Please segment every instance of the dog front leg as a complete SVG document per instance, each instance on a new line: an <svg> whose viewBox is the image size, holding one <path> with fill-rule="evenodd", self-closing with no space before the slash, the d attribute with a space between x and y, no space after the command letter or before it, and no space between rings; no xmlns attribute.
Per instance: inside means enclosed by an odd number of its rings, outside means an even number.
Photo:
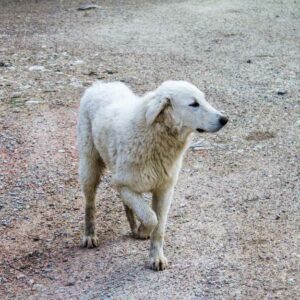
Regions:
<svg viewBox="0 0 300 300"><path fill-rule="evenodd" d="M134 237L135 237L138 231L138 226L136 218L134 214L133 210L131 210L128 206L123 203L124 205L126 216L130 226L131 231Z"/></svg>
<svg viewBox="0 0 300 300"><path fill-rule="evenodd" d="M128 217L129 212L129 222L131 226L135 229L136 225L133 221L132 217L134 217L133 212L141 223L141 224L137 232L133 232L137 238L144 238L150 235L152 231L153 231L157 224L157 217L155 213L151 208L144 200L142 194L137 193L126 187L121 187L123 188L119 188L119 191L124 203L126 211Z"/></svg>
<svg viewBox="0 0 300 300"><path fill-rule="evenodd" d="M173 195L173 190L174 190L173 186L166 189L159 190L153 193L152 206L157 216L158 220L158 224L152 233L151 237L150 256L150 267L155 270L164 270L168 264L167 259L164 255L163 248L165 229L169 210Z"/></svg>

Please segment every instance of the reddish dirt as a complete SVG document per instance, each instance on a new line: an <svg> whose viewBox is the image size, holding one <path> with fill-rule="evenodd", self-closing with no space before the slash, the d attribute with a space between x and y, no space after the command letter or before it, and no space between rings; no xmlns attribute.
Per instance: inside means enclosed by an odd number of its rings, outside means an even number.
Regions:
<svg viewBox="0 0 300 300"><path fill-rule="evenodd" d="M299 85L299 6L295 1L265 1L261 2L229 1L121 1L94 1L102 7L88 11L77 11L80 1L3 1L0 12L0 158L0 299L265 299L299 299L299 154L300 150ZM76 147L77 109L83 90L98 78L108 81L123 80L140 94L157 86L166 79L183 79L191 81L205 91L207 99L230 116L230 123L218 135L197 135L194 141L205 140L199 147L188 151L176 189L168 224L165 249L171 267L161 273L146 268L149 242L131 239L121 200L111 186L109 171L102 180L97 198L97 224L100 248L89 250L79 248L83 224L83 203L77 176L78 161Z"/></svg>

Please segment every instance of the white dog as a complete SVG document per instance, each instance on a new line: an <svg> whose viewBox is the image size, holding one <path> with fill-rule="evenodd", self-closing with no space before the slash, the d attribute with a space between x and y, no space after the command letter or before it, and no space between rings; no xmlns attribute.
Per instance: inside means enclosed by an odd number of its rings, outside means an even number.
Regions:
<svg viewBox="0 0 300 300"><path fill-rule="evenodd" d="M128 87L120 82L104 83L98 82L88 89L81 100L78 129L78 143L80 155L80 165L79 169L81 186L86 200L85 215L85 232L82 242L82 246L90 248L98 245L98 241L95 231L95 195L98 184L105 167L109 167L112 172L113 182L121 196L132 232L135 237L144 239L151 236L150 259L150 266L155 270L164 270L168 264L163 252L163 243L168 211L171 203L173 192L181 166L184 153L188 146L191 134L195 132L216 132L226 124L228 119L206 102L203 93L192 84L182 81L166 81L159 88L140 97L134 95ZM152 203L152 208L144 201L142 193L151 192L153 196ZM140 223L138 227L136 216Z"/></svg>

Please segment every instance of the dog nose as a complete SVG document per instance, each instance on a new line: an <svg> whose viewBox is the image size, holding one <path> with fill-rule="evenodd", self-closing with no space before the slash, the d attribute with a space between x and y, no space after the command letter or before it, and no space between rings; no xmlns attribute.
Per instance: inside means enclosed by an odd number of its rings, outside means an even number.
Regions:
<svg viewBox="0 0 300 300"><path fill-rule="evenodd" d="M228 120L228 118L223 116L219 118L219 123L223 126L225 126L227 124Z"/></svg>

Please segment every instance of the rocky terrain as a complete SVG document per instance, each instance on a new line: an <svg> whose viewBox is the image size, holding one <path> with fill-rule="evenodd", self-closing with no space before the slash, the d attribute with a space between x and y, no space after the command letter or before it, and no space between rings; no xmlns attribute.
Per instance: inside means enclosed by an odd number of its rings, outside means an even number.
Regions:
<svg viewBox="0 0 300 300"><path fill-rule="evenodd" d="M298 0L224 1L95 1L87 3L83 1L1 0L0 16L0 299L282 299L299 299L299 257L299 215L300 91L300 4ZM149 242L131 239L122 203L111 186L109 171L100 186L97 198L97 224L100 248L89 250L79 248L79 242L83 227L83 201L77 177L78 160L76 148L77 107L84 89L97 79L108 81L120 80L128 84L138 95L153 89L166 79L189 80L205 92L207 100L231 118L225 129L214 135L203 134L195 135L194 143L187 154L176 189L168 223L165 250L171 266L161 273L146 268Z"/></svg>

